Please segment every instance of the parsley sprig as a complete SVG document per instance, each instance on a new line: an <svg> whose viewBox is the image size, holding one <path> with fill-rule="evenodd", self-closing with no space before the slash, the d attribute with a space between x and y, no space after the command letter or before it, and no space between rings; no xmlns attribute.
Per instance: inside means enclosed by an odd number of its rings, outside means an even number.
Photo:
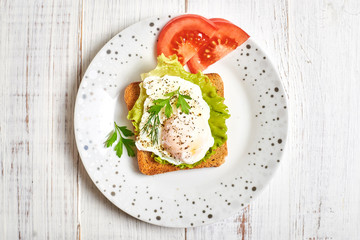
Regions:
<svg viewBox="0 0 360 240"><path fill-rule="evenodd" d="M123 151L123 147L124 145L127 151L128 155L128 156L132 157L135 156L135 152L134 152L133 148L135 144L134 140L122 137L123 134L125 137L129 137L134 135L133 131L128 130L126 126L118 126L115 121L114 123L114 130L110 132L107 139L104 143L107 148L111 147L116 141L119 135L119 140L117 144L115 145L114 149L116 153L116 155L120 158L122 155Z"/></svg>
<svg viewBox="0 0 360 240"><path fill-rule="evenodd" d="M176 90L163 95L169 98L161 99L157 99L153 101L154 105L153 105L147 110L150 114L146 122L142 128L141 131L148 133L150 136L152 143L158 143L158 137L160 121L159 116L160 111L165 107L164 113L168 119L172 115L173 111L170 101L174 96L178 96L177 97L176 107L181 109L185 114L189 114L190 107L186 100L187 99L191 100L191 96L180 94L180 87Z"/></svg>

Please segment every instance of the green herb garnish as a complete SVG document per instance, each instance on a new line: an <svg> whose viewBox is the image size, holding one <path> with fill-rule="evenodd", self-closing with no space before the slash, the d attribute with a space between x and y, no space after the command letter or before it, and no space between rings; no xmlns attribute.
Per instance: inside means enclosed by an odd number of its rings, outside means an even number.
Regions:
<svg viewBox="0 0 360 240"><path fill-rule="evenodd" d="M180 94L180 86L178 89L172 92L165 94L168 98L164 99L157 99L153 101L154 105L151 106L148 111L150 114L147 120L147 121L142 128L141 131L148 133L150 135L152 144L153 143L158 143L158 134L160 122L159 115L158 115L162 108L166 107L165 108L164 112L166 117L168 118L172 115L173 111L170 101L176 94L178 96L176 106L178 108L180 107L182 111L186 114L190 113L189 112L190 107L188 103L187 104L186 99L191 99L191 97L187 95L184 95Z"/></svg>
<svg viewBox="0 0 360 240"><path fill-rule="evenodd" d="M135 144L134 140L125 138L121 135L123 135L126 137L134 136L134 134L132 131L128 130L126 126L118 126L115 121L114 124L114 130L110 132L107 139L104 143L107 148L111 147L115 142L117 139L119 134L119 140L117 144L115 145L114 149L116 153L116 154L119 158L122 156L123 150L123 144L127 150L128 156L132 157L135 156L135 152L134 152L133 148Z"/></svg>

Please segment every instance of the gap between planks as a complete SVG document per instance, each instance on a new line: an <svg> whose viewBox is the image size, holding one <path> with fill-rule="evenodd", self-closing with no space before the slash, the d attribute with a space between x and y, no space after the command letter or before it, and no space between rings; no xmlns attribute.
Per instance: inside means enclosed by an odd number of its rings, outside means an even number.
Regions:
<svg viewBox="0 0 360 240"><path fill-rule="evenodd" d="M77 81L76 85L77 89L79 88L83 72L82 66L83 58L82 60L83 38L83 30L84 8L84 1L82 0L78 3L82 6L79 6L80 12L78 25L80 29L78 31L78 63L77 70L78 72L77 77ZM77 190L77 230L76 228L77 234L77 239L81 240L81 205L80 207L81 199L80 200L81 196L80 175L80 170L79 166L80 162L80 157L78 152L77 156L76 163L77 170L76 168L77 176L76 175ZM75 105L75 101L73 104Z"/></svg>

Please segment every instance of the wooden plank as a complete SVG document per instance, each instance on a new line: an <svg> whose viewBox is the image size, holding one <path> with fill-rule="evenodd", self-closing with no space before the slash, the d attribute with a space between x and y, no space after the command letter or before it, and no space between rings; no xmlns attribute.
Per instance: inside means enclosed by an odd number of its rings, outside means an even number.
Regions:
<svg viewBox="0 0 360 240"><path fill-rule="evenodd" d="M222 1L222 2L189 0L188 5L188 12L201 14L207 17L221 17L229 20L242 28L263 47L268 52L278 69L281 79L287 91L288 83L288 73L289 69L288 60L288 24L287 20L288 12L287 0L277 1L278 0L267 1ZM289 176L287 172L289 164L281 164L280 170L277 172L276 177L260 196L246 208L232 217L221 222L207 226L187 229L186 239L287 239L289 235L289 206L283 206L284 202L288 203L289 184L288 180Z"/></svg>
<svg viewBox="0 0 360 240"><path fill-rule="evenodd" d="M291 2L289 23L291 27L290 38L290 69L289 94L291 98L293 117L292 145L289 146L292 158L290 172L291 234L288 239L298 238L303 239L358 239L360 235L360 190L359 186L360 178L359 146L360 140L359 116L360 102L359 92L360 88L359 74L360 68L360 27L360 2L355 0L347 1L297 1Z"/></svg>
<svg viewBox="0 0 360 240"><path fill-rule="evenodd" d="M40 1L36 2L24 1L1 1L0 43L1 115L1 172L0 239L30 239L34 238L43 239L65 239L76 238L77 232L77 151L74 143L72 121L73 107L77 86L77 68L79 3L75 1Z"/></svg>
<svg viewBox="0 0 360 240"><path fill-rule="evenodd" d="M141 20L149 17L166 16L173 13L184 12L184 1L138 1L108 1L104 2L94 1L86 1L84 4L84 15L82 23L83 27L82 42L82 72L84 73L91 60L105 43L116 34L126 27ZM81 190L80 194L81 198L80 208L81 214L81 236L85 239L184 239L185 229L175 229L158 227L135 219L120 210L107 200L97 189L88 176L82 165L80 169L81 182Z"/></svg>

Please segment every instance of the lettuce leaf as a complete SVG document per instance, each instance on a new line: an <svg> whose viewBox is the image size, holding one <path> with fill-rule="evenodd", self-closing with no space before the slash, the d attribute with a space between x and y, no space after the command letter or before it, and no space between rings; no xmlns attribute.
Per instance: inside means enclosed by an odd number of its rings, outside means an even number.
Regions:
<svg viewBox="0 0 360 240"><path fill-rule="evenodd" d="M212 84L207 76L200 72L195 74L185 71L183 67L179 62L176 55L173 55L168 58L163 55L157 57L158 62L157 67L150 72L141 74L142 80L150 76L155 76L162 77L166 75L173 76L178 76L199 86L202 92L202 96L210 108L210 113L209 124L214 141L214 145L207 152L203 159L193 164L185 164L175 165L180 168L193 168L202 162L207 160L211 155L215 153L215 149L219 147L225 143L227 139L227 127L225 122L230 116L227 106L223 102L224 98L223 98L217 94L216 89ZM131 120L135 128L135 132L139 134L139 127L143 111L145 99L148 97L144 88L140 85L140 95L135 104L128 114L128 119ZM154 160L162 164L172 164L168 162L153 154Z"/></svg>

